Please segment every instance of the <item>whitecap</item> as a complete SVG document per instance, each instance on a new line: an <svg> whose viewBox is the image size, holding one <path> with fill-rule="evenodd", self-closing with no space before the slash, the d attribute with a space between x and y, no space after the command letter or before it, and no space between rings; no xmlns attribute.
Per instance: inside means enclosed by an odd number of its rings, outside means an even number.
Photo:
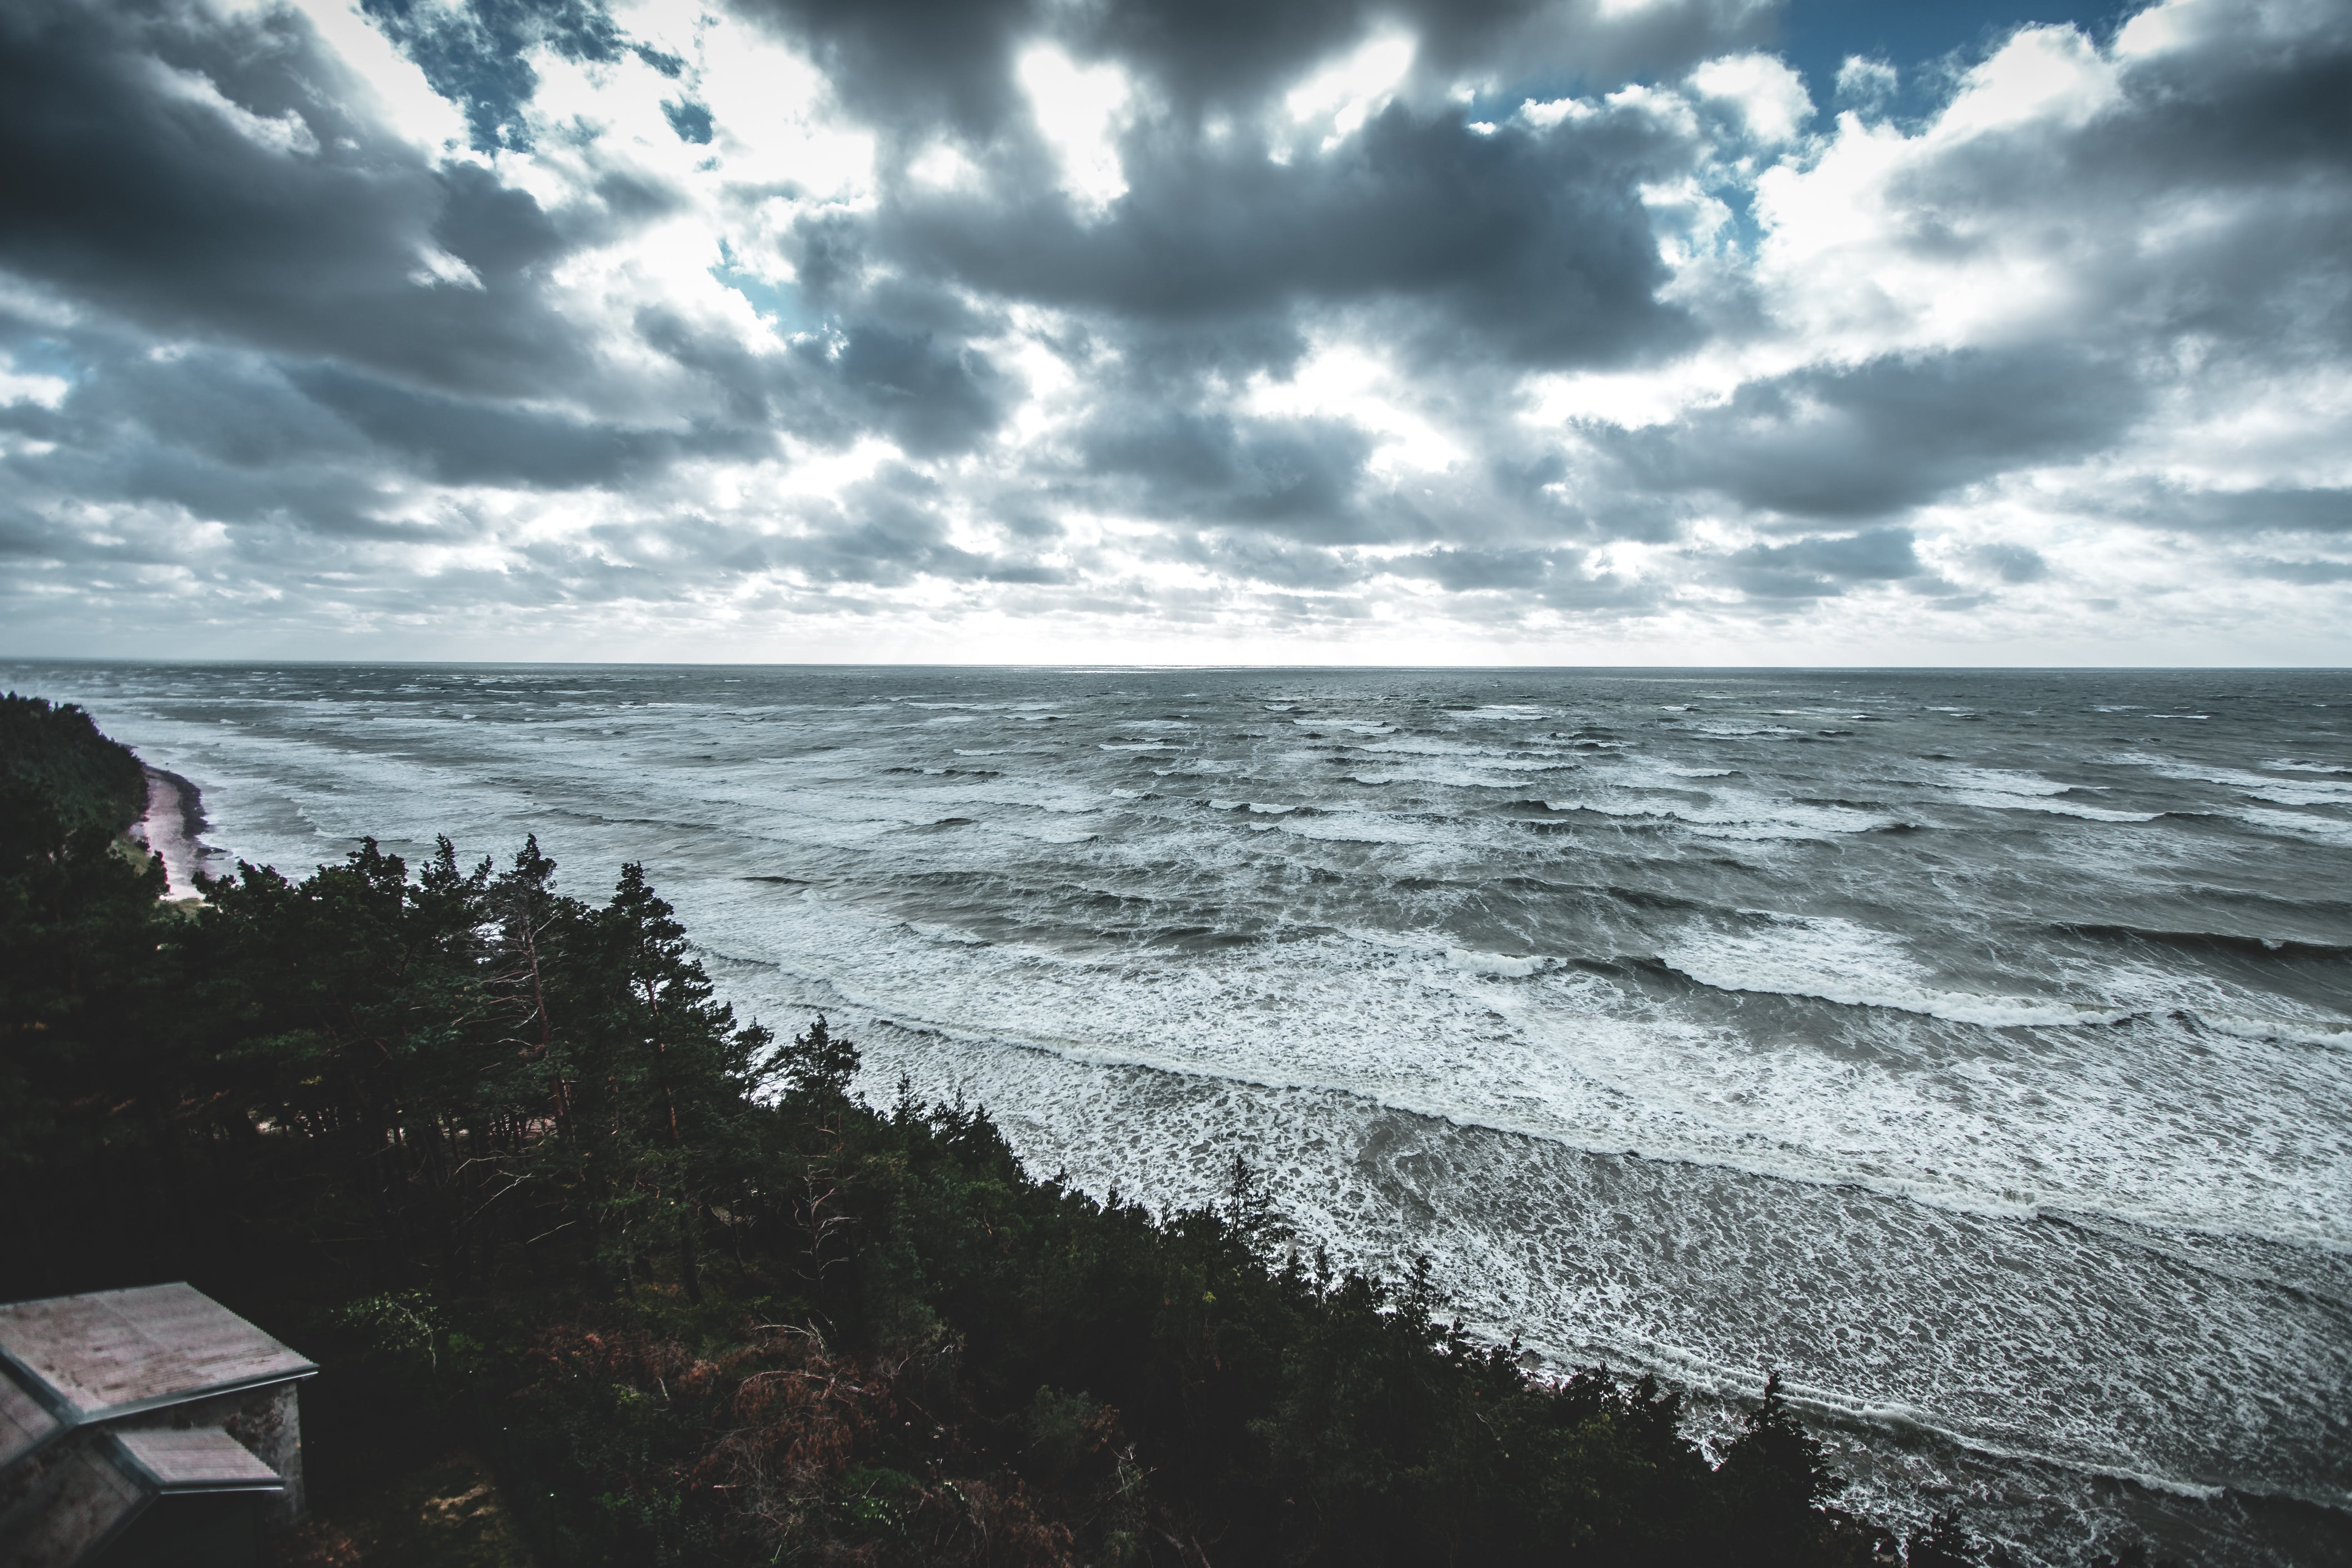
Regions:
<svg viewBox="0 0 2352 1568"><path fill-rule="evenodd" d="M1762 931L1731 931L1702 926L1691 928L1658 955L1669 967L1717 990L1802 996L1846 1005L1885 1008L1987 1027L2112 1024L2132 1011L2056 999L1963 993L1937 988L1897 937L1841 919L1778 917Z"/></svg>
<svg viewBox="0 0 2352 1568"><path fill-rule="evenodd" d="M1843 806L1810 805L1728 795L1714 797L1706 805L1608 797L1544 801L1547 808L1556 812L1585 811L1613 817L1672 820L1705 836L1748 839L1820 838L1836 835L1875 831L1896 826L1894 818Z"/></svg>
<svg viewBox="0 0 2352 1568"><path fill-rule="evenodd" d="M1961 804L1999 810L2029 811L2108 823L2145 823L2158 819L2164 813L2137 813L2101 807L2050 796L2025 797L1988 791L1961 791L1954 797Z"/></svg>
<svg viewBox="0 0 2352 1568"><path fill-rule="evenodd" d="M1464 972L1508 978L1524 978L1542 973L1552 965L1552 960L1538 955L1511 955L1483 952L1458 947L1446 949L1445 959L1449 967Z"/></svg>
<svg viewBox="0 0 2352 1568"><path fill-rule="evenodd" d="M2206 1026L2223 1034L2252 1040L2275 1040L2341 1049L2352 1047L2352 1023L2305 1019L2265 1018L2227 1015L2199 1008L2184 1008L2179 1010Z"/></svg>

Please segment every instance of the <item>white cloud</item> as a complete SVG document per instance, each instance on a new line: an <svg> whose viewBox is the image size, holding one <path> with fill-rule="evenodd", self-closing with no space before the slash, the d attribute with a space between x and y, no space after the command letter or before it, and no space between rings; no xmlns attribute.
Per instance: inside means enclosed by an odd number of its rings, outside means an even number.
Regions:
<svg viewBox="0 0 2352 1568"><path fill-rule="evenodd" d="M429 154L403 247L461 174L502 201L489 240L455 222L398 261L432 309L532 312L561 374L511 397L465 386L448 399L552 453L535 468L417 420L352 456L355 425L304 447L322 413L265 347L225 370L202 330L163 353L72 285L0 278L11 311L94 355L88 376L159 377L138 395L187 408L201 369L272 405L289 455L264 477L131 425L75 426L85 367L0 359L0 405L67 416L0 449L18 510L58 541L0 604L91 599L197 616L270 600L379 618L423 581L455 616L483 605L533 651L593 650L605 614L690 657L764 654L821 625L832 655L969 657L1765 658L2104 657L2221 657L2238 647L2352 658L2341 555L2307 521L2328 489L2352 486L2352 371L2330 329L2347 293L2323 238L2352 223L2340 155L2290 181L2197 171L2226 137L2163 158L2138 149L2252 40L2287 61L2327 14L2298 0L2168 0L2132 19L2105 51L2071 27L2025 27L1958 76L1912 78L1920 119L1881 119L1902 79L1889 62L1848 59L1827 125L1783 60L1751 51L1498 112L1546 77L1481 62L1471 98L1407 90L1418 61L1459 60L1400 31L1365 36L1247 100L1215 100L1193 144L1172 78L1032 40L1014 55L1010 128L935 119L868 125L802 41L689 0L644 0L615 18L683 65L530 54L530 152L467 153L465 120L350 6L304 0L356 78L352 104ZM300 114L258 115L205 75L154 65L151 91L306 174L330 163ZM1528 315L1589 285L1576 321L1655 310L1655 330L1538 348ZM1209 279L1227 253L1207 244L1164 266L1174 216L1234 226L1229 244L1297 280ZM1750 595L1726 563L1743 550L1791 579L1858 563L1814 600ZM1058 190L1089 247L1053 250L999 219ZM108 477L182 466L210 476L184 507L114 492ZM1439 199L1358 209L1341 196L1392 177ZM1316 216L1289 250L1248 248L1295 201ZM1578 215L1524 258L1508 247L1554 201ZM1588 255L1553 241L1623 217L1622 249ZM1400 98L1394 134L1334 153ZM548 245L548 258L501 273L503 243ZM965 421L947 438L906 419L929 407ZM1292 166L1271 171L1234 143L1255 134ZM1464 182L1528 178L1487 206ZM1053 155L1035 174L1024 112Z"/></svg>
<svg viewBox="0 0 2352 1568"><path fill-rule="evenodd" d="M282 155L314 154L320 150L316 136L300 115L290 110L273 117L262 117L225 97L212 79L203 73L182 69L152 58L147 62L152 77L162 96L178 102L198 106L211 112L255 145Z"/></svg>
<svg viewBox="0 0 2352 1568"><path fill-rule="evenodd" d="M1700 96L1729 103L1738 110L1750 134L1764 143L1780 144L1797 139L1814 110L1801 77L1780 58L1768 55L1750 53L1707 61L1689 74L1689 84Z"/></svg>
<svg viewBox="0 0 2352 1568"><path fill-rule="evenodd" d="M1417 50L1416 39L1406 34L1389 33L1374 36L1346 55L1325 65L1290 90L1284 102L1294 126L1310 132L1327 127L1319 149L1329 153L1387 106L1412 65Z"/></svg>
<svg viewBox="0 0 2352 1568"><path fill-rule="evenodd" d="M1882 60L1850 55L1842 62L1835 79L1835 95L1839 102L1876 109L1895 95L1900 87L1900 73L1895 65Z"/></svg>
<svg viewBox="0 0 2352 1568"><path fill-rule="evenodd" d="M2032 124L2046 129L2075 129L2120 99L2116 69L2082 33L2070 26L2033 26L2021 29L1993 57L1967 73L1957 95L1937 118L1933 136L1938 144Z"/></svg>
<svg viewBox="0 0 2352 1568"><path fill-rule="evenodd" d="M1376 438L1367 470L1382 480L1393 482L1407 475L1443 472L1467 458L1466 446L1415 405L1412 378L1364 344L1338 341L1318 346L1283 380L1255 376L1237 405L1252 415L1279 416L1314 416L1347 421Z"/></svg>
<svg viewBox="0 0 2352 1568"><path fill-rule="evenodd" d="M283 0L302 16L353 76L361 101L351 105L429 154L465 148L468 132L461 109L435 91L423 71L372 25L353 0ZM273 7L278 0L257 0L245 9L258 11Z"/></svg>
<svg viewBox="0 0 2352 1568"><path fill-rule="evenodd" d="M9 368L0 371L0 405L28 404L53 410L58 407L71 389L72 383L64 377L44 373L22 371L12 363Z"/></svg>
<svg viewBox="0 0 2352 1568"><path fill-rule="evenodd" d="M1082 211L1098 216L1128 191L1117 139L1125 123L1133 89L1124 71L1113 62L1080 67L1057 47L1040 43L1023 52L1016 68L1039 130L1060 161L1064 190Z"/></svg>

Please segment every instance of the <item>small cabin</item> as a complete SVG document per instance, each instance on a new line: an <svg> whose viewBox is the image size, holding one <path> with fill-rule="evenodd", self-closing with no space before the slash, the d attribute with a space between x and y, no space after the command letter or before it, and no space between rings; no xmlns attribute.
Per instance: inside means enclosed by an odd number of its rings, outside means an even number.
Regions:
<svg viewBox="0 0 2352 1568"><path fill-rule="evenodd" d="M292 1521L303 1509L298 1386L317 1366L184 1282L0 1305L0 1568L252 1568L263 1532Z"/></svg>

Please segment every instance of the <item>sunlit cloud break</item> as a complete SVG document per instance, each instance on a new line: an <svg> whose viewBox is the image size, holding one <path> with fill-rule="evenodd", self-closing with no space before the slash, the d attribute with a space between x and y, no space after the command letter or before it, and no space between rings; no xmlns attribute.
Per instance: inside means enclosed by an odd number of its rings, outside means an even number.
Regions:
<svg viewBox="0 0 2352 1568"><path fill-rule="evenodd" d="M2319 0L2168 0L2087 26L2003 12L1924 58L1800 58L1792 16L1749 0L1201 9L1175 4L687 2L23 0L0 13L1 653L256 656L1620 662L2346 662L2352 637L2352 10Z"/></svg>

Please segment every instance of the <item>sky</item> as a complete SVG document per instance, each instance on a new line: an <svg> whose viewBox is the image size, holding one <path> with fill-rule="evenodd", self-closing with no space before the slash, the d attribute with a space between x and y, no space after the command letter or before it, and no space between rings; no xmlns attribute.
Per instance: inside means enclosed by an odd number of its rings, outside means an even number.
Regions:
<svg viewBox="0 0 2352 1568"><path fill-rule="evenodd" d="M2336 0L2162 0L2148 5L1864 5L1858 0L76 0L0 5L0 654L59 657L1216 663L2120 665L2352 663L2352 6Z"/></svg>

